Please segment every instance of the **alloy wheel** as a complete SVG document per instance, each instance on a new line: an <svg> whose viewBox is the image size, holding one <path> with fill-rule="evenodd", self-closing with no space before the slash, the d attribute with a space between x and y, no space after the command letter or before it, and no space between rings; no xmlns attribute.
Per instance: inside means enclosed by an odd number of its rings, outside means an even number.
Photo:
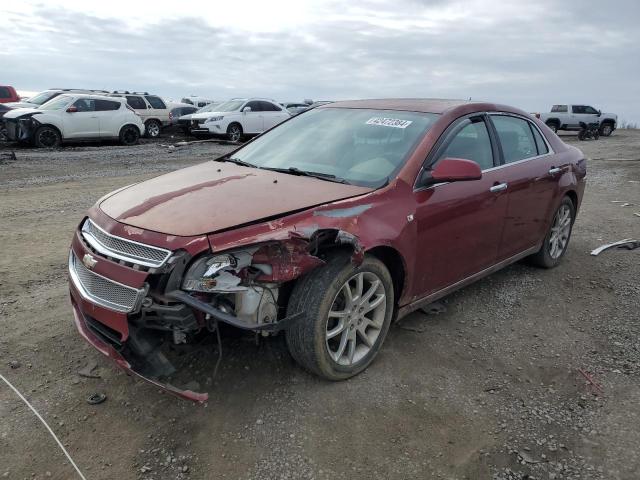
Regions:
<svg viewBox="0 0 640 480"><path fill-rule="evenodd" d="M602 135L607 136L609 136L610 135L612 131L612 127L610 125L606 124L602 127Z"/></svg>
<svg viewBox="0 0 640 480"><path fill-rule="evenodd" d="M232 125L229 129L229 139L233 142L237 142L239 141L241 136L241 132L240 128L236 125Z"/></svg>
<svg viewBox="0 0 640 480"><path fill-rule="evenodd" d="M371 351L381 333L384 324L387 306L387 297L383 283L377 275L371 272L362 272L356 274L343 284L334 299L327 318L325 337L326 347L331 358L339 365L350 366L360 361Z"/></svg>
<svg viewBox="0 0 640 480"><path fill-rule="evenodd" d="M159 125L155 122L150 122L147 126L147 132L150 137L157 137L160 133L160 129Z"/></svg>
<svg viewBox="0 0 640 480"><path fill-rule="evenodd" d="M45 129L38 134L39 143L45 147L53 147L57 145L58 139L56 133L50 129Z"/></svg>
<svg viewBox="0 0 640 480"><path fill-rule="evenodd" d="M559 258L563 253L568 243L572 221L570 207L562 204L556 213L551 230L551 234L549 240L549 255L554 259Z"/></svg>

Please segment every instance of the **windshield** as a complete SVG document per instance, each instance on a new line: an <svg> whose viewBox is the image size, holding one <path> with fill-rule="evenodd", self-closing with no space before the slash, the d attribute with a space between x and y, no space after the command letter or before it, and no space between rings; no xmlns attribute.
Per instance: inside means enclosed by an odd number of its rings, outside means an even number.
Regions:
<svg viewBox="0 0 640 480"><path fill-rule="evenodd" d="M325 108L309 111L295 117L256 139L233 154L233 158L263 168L296 169L335 177L356 185L378 187L396 174L419 141L439 117L435 114L401 111L357 109Z"/></svg>
<svg viewBox="0 0 640 480"><path fill-rule="evenodd" d="M198 109L196 113L202 113L214 111L216 111L214 112L220 111L216 108L222 104L220 103L211 103L199 109Z"/></svg>
<svg viewBox="0 0 640 480"><path fill-rule="evenodd" d="M72 98L66 95L60 95L52 100L47 102L39 107L37 108L40 110L60 110L66 106Z"/></svg>
<svg viewBox="0 0 640 480"><path fill-rule="evenodd" d="M224 102L217 104L215 111L218 112L229 112L239 110L241 106L245 103L245 100L229 100L231 101ZM212 110L206 110L209 111L214 111ZM207 107L202 107L205 108Z"/></svg>
<svg viewBox="0 0 640 480"><path fill-rule="evenodd" d="M55 96L58 95L58 92L45 91L38 94L30 98L29 98L28 102L34 104L41 105L45 103L51 99Z"/></svg>

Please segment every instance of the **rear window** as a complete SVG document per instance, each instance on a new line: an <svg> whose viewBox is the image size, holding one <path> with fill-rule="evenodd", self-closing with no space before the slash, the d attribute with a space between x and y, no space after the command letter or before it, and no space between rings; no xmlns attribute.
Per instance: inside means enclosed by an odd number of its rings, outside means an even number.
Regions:
<svg viewBox="0 0 640 480"><path fill-rule="evenodd" d="M537 156L537 148L529 122L523 119L504 115L492 115L491 117L498 135L502 148L505 163L510 163Z"/></svg>
<svg viewBox="0 0 640 480"><path fill-rule="evenodd" d="M12 98L12 96L10 90L6 87L0 87L0 98Z"/></svg>
<svg viewBox="0 0 640 480"><path fill-rule="evenodd" d="M106 100L95 100L95 110L98 111L112 111L117 110L119 109L121 104L119 102Z"/></svg>
<svg viewBox="0 0 640 480"><path fill-rule="evenodd" d="M147 107L146 103L141 97L137 96L126 96L127 102L132 108L137 109L146 109Z"/></svg>
<svg viewBox="0 0 640 480"><path fill-rule="evenodd" d="M538 154L539 155L543 155L549 152L549 150L546 143L543 139L541 134L540 133L537 128L531 124L529 125L533 133L537 148Z"/></svg>
<svg viewBox="0 0 640 480"><path fill-rule="evenodd" d="M567 105L554 105L551 110L551 112L560 113L564 113L568 112L568 108Z"/></svg>
<svg viewBox="0 0 640 480"><path fill-rule="evenodd" d="M166 109L166 106L163 101L159 97L155 96L147 96L145 97L151 106L155 109Z"/></svg>

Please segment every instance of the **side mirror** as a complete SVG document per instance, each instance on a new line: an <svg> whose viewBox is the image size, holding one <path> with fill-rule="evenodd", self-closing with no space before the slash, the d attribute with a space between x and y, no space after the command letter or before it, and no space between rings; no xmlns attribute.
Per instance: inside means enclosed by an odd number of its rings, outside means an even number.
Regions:
<svg viewBox="0 0 640 480"><path fill-rule="evenodd" d="M597 114L599 118L602 114L601 110L600 111L599 109Z"/></svg>
<svg viewBox="0 0 640 480"><path fill-rule="evenodd" d="M76 106L71 106L65 111L68 113L76 113L78 110Z"/></svg>
<svg viewBox="0 0 640 480"><path fill-rule="evenodd" d="M244 113L248 113L252 111L251 107L249 107L247 106L242 109L243 114Z"/></svg>
<svg viewBox="0 0 640 480"><path fill-rule="evenodd" d="M470 160L457 158L444 158L438 162L434 168L430 171L425 171L420 183L427 184L446 182L469 181L478 180L482 178L482 172L479 165L475 162Z"/></svg>

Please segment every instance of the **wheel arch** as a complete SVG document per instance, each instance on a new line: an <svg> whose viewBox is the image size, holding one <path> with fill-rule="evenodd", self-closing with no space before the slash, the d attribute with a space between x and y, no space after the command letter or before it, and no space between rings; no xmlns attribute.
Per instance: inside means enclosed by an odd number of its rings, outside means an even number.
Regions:
<svg viewBox="0 0 640 480"><path fill-rule="evenodd" d="M124 123L119 130L119 134L127 127L131 126L136 128L137 129L139 134L142 135L142 132L139 126L134 123L128 122L126 123Z"/></svg>
<svg viewBox="0 0 640 480"><path fill-rule="evenodd" d="M388 269L392 279L394 290L394 296L396 304L402 296L406 278L406 271L407 271L404 259L398 250L390 246L384 245L380 245L366 250L365 253L374 257L381 261L386 267Z"/></svg>
<svg viewBox="0 0 640 480"><path fill-rule="evenodd" d="M34 131L34 135L35 137L35 132L40 128L44 127L48 127L52 128L57 131L60 136L61 140L65 140L65 137L61 128L52 123L40 123Z"/></svg>
<svg viewBox="0 0 640 480"><path fill-rule="evenodd" d="M566 191L564 196L568 197L572 202L574 207L574 209L577 213L578 207L578 196L576 191L571 189Z"/></svg>
<svg viewBox="0 0 640 480"><path fill-rule="evenodd" d="M555 118L549 118L545 120L545 123L546 125L553 124L557 125L558 129L561 125L561 123L559 119L554 117Z"/></svg>

